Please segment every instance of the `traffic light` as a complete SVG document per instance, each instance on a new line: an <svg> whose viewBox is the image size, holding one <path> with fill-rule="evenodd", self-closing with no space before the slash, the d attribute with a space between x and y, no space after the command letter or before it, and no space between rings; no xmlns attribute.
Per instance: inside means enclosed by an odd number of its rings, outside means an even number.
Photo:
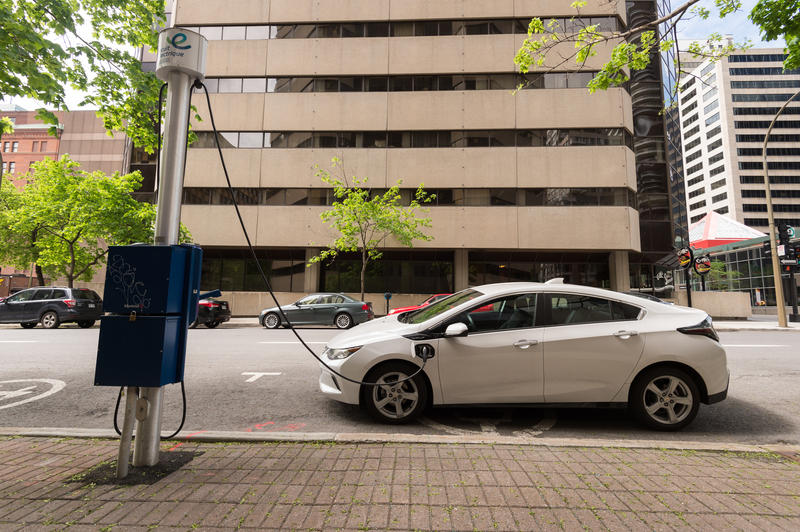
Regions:
<svg viewBox="0 0 800 532"><path fill-rule="evenodd" d="M790 239L790 226L785 223L779 223L778 226L778 236L780 245L785 245L789 243Z"/></svg>

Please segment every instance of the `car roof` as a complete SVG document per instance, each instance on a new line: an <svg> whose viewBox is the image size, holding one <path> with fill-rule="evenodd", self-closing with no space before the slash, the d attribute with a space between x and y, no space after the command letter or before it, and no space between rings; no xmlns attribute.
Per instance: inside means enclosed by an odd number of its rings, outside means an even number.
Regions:
<svg viewBox="0 0 800 532"><path fill-rule="evenodd" d="M496 283L471 287L473 289L490 296L501 296L507 294L512 294L525 291L563 293L572 293L576 292L589 295L626 302L634 305L660 309L664 307L663 303L619 292L594 287L556 282L552 283L524 282L509 282L507 283Z"/></svg>

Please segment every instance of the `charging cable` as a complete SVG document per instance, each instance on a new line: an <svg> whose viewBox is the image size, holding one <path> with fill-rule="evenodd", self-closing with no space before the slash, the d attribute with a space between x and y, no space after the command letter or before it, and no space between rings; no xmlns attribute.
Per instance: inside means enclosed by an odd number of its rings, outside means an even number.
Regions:
<svg viewBox="0 0 800 532"><path fill-rule="evenodd" d="M246 229L230 179L219 140L219 134L216 128L209 93L205 84L197 79L194 84L194 88L203 88L205 95L211 123L214 134L215 142L231 198L234 207L249 250L261 277L282 318L303 346L320 364L333 374L345 380L355 384L370 386L377 386L386 385L373 382L367 382L354 379L345 376L328 366L307 344L298 333L285 314L274 293L268 277L263 270ZM418 370L405 378L392 382L392 384L398 384L412 379L423 371L428 359L421 357L423 361Z"/></svg>

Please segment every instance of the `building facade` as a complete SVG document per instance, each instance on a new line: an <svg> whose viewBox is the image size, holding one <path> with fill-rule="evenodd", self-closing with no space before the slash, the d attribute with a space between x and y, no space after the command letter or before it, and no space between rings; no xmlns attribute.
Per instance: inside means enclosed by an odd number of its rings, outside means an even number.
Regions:
<svg viewBox="0 0 800 532"><path fill-rule="evenodd" d="M684 152L683 159L689 222L695 223L711 210L726 215L744 224L766 232L768 228L762 149L765 134L775 114L800 88L800 70L783 71L783 49L750 49L736 51L716 63L706 60L694 65L682 79L680 102L681 127ZM800 100L791 102L777 122L770 136L768 147L768 164L775 221L800 226L800 104Z"/></svg>
<svg viewBox="0 0 800 532"><path fill-rule="evenodd" d="M611 48L604 48L581 68L552 56L522 91L513 91L520 81L513 60L533 15L555 20L558 25L597 24L606 31L626 28L630 19L655 20L656 2L589 3L576 23L570 0L428 1L424 0L177 0L172 13L173 25L200 32L209 39L206 81L228 169L250 235L277 291L296 293L324 290L358 291L357 258L344 256L331 263L307 268L305 262L336 236L319 218L332 202L331 190L315 176L315 166L326 167L334 156L342 159L346 174L369 178L370 186L380 190L400 182L405 197L421 183L437 197L429 212L432 240L409 249L391 244L368 274L367 292L415 295L456 290L488 282L518 280L541 281L561 275L576 283L620 289L654 281L656 265L671 253L674 233L664 135L662 83L659 64L633 77L629 86L590 94L585 85L607 59ZM204 250L204 287L239 292L263 291L230 202L214 141L204 94L196 93L192 100L203 120L192 124L199 140L188 149L182 219ZM564 53L572 54L572 44L564 43Z"/></svg>

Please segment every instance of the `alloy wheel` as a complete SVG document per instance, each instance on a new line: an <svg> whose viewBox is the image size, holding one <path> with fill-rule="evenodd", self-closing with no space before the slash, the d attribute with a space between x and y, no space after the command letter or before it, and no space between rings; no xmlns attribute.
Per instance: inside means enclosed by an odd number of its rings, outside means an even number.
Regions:
<svg viewBox="0 0 800 532"><path fill-rule="evenodd" d="M394 371L383 374L377 381L377 385L372 386L372 401L374 406L383 416L393 419L402 419L410 415L415 409L419 401L419 391L415 382L411 379L398 383L396 382L407 378L407 375L401 372Z"/></svg>
<svg viewBox="0 0 800 532"><path fill-rule="evenodd" d="M335 324L338 328L342 329L346 329L350 327L352 323L351 317L348 314L342 313L337 315L335 320Z"/></svg>
<svg viewBox="0 0 800 532"><path fill-rule="evenodd" d="M264 326L268 328L273 329L278 326L280 321L277 315L272 313L265 316L264 321Z"/></svg>
<svg viewBox="0 0 800 532"><path fill-rule="evenodd" d="M642 399L645 411L653 420L666 425L672 425L680 423L690 415L695 400L690 386L682 379L673 375L665 375L654 378L645 386Z"/></svg>

